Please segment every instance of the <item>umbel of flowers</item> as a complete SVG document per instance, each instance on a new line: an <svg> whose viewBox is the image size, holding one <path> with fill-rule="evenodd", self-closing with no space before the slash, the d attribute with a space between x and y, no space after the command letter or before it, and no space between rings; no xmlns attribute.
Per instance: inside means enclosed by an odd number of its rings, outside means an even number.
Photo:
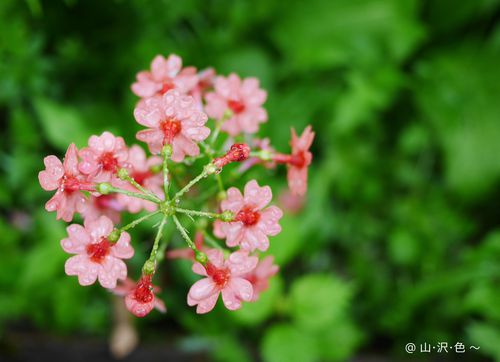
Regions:
<svg viewBox="0 0 500 362"><path fill-rule="evenodd" d="M263 108L267 95L255 78L241 78L233 73L228 76L217 75L212 68L199 72L193 67L183 67L181 58L175 55L165 58L159 54L153 60L149 70L139 72L131 90L140 98L134 110L135 120L145 128L137 132L137 139L147 145L150 156L138 145L127 146L124 139L107 132L89 137L87 146L79 149L70 143L63 161L52 155L44 159L45 169L39 173L39 182L44 190L55 192L45 206L47 211L56 213L57 218L70 223L78 213L84 224L73 223L67 227L67 237L60 241L62 249L70 255L65 264L66 274L77 277L82 287L97 283L123 298L129 311L140 318L155 309L166 312L165 303L156 296L160 289L152 283L160 265L166 259L184 258L193 261L192 271L203 277L193 284L187 293L187 305L196 306L197 313L207 313L213 309L220 295L224 306L231 310L239 309L243 302L255 302L261 293L267 289L269 279L279 271L271 255L259 260L259 253L267 250L273 237L282 231L279 222L283 214L280 208L272 204L272 189L262 180L248 180L241 191L238 187L226 187L227 183L244 177L247 170L259 164L271 169L283 163L288 169L288 183L291 194L301 198L306 194L308 169L312 159L310 148L315 136L309 125L299 137L292 128L290 153L276 152L268 138L260 139L255 137L261 123L268 121L267 111ZM125 262L134 255L133 241L128 231L149 218L157 218L156 233L151 242L151 250L134 282ZM162 236L166 223L174 224L188 248L172 248ZM195 223L194 239L183 225L180 215L212 221ZM120 224L123 212L141 213L140 217L125 225ZM241 163L241 167L226 177L225 167L234 163Z"/></svg>

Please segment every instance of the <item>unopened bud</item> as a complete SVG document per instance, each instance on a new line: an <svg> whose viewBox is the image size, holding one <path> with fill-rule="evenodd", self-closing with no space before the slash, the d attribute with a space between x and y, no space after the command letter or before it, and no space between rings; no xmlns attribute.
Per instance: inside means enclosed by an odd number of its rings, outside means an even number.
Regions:
<svg viewBox="0 0 500 362"><path fill-rule="evenodd" d="M244 143L239 144L233 144L229 150L224 156L214 159L213 164L219 168L223 167L229 163L234 162L240 162L245 160L249 157L250 153L250 147Z"/></svg>
<svg viewBox="0 0 500 362"><path fill-rule="evenodd" d="M107 238L109 242L116 243L118 241L121 235L121 231L117 229L114 229L108 236Z"/></svg>
<svg viewBox="0 0 500 362"><path fill-rule="evenodd" d="M142 270L143 274L150 275L152 275L155 271L156 267L155 262L151 261L152 260L147 260L144 264Z"/></svg>
<svg viewBox="0 0 500 362"><path fill-rule="evenodd" d="M225 222L229 222L234 220L234 216L233 212L227 210L220 214L220 220L224 221Z"/></svg>
<svg viewBox="0 0 500 362"><path fill-rule="evenodd" d="M172 145L168 144L165 144L163 147L162 151L162 155L165 157L170 158L173 152L173 150Z"/></svg>
<svg viewBox="0 0 500 362"><path fill-rule="evenodd" d="M118 177L122 180L126 180L129 175L128 170L124 168L120 168L117 173Z"/></svg>
<svg viewBox="0 0 500 362"><path fill-rule="evenodd" d="M96 191L103 195L106 195L112 192L113 188L111 184L106 182L104 182L96 185Z"/></svg>
<svg viewBox="0 0 500 362"><path fill-rule="evenodd" d="M195 254L195 260L203 265L205 265L206 264L208 260L207 255L203 252L196 250L194 250Z"/></svg>

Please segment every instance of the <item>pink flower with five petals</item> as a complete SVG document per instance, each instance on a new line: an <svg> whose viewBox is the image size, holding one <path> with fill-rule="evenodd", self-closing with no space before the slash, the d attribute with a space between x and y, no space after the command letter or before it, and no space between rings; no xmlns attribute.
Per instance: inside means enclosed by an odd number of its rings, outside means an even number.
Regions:
<svg viewBox="0 0 500 362"><path fill-rule="evenodd" d="M81 212L84 207L85 201L85 197L79 190L94 191L94 185L86 180L85 176L81 174L78 168L78 151L75 145L71 144L67 150L63 163L57 157L52 155L44 158L45 170L39 172L38 178L43 189L48 191L57 190L53 197L45 205L46 210L50 212L57 211L57 219L62 219L67 222L71 221L75 212Z"/></svg>
<svg viewBox="0 0 500 362"><path fill-rule="evenodd" d="M115 176L119 168L124 167L128 156L128 149L122 137L116 137L111 133L106 131L99 136L94 135L89 138L88 147L81 149L79 154L82 159L79 165L79 170L83 173L89 175L96 182L108 182L118 180Z"/></svg>
<svg viewBox="0 0 500 362"><path fill-rule="evenodd" d="M227 77L219 76L215 78L214 87L214 92L207 93L205 97L207 103L205 109L209 116L219 120L223 118L227 110L232 111L232 116L222 124L221 129L232 136L236 136L242 132L247 133L256 133L259 128L259 124L267 121L268 116L266 111L262 106L267 97L267 92L261 89L257 78L252 77L241 80L238 75L232 73Z"/></svg>
<svg viewBox="0 0 500 362"><path fill-rule="evenodd" d="M184 159L185 155L194 156L199 155L199 148L197 143L207 138L210 133L210 129L204 126L208 118L206 114L199 110L195 103L193 97L182 95L178 90L170 90L164 95L143 100L138 104L134 111L134 115L138 123L149 128L148 129L137 132L137 139L147 143L151 152L157 154L161 152L162 147L166 144L171 144L173 151L171 159L176 162L180 162Z"/></svg>
<svg viewBox="0 0 500 362"><path fill-rule="evenodd" d="M239 245L243 250L252 251L256 249L263 251L268 250L269 244L268 235L273 236L277 235L282 229L278 223L283 214L280 208L273 206L266 207L272 199L272 192L269 186L260 187L256 180L251 180L245 186L243 196L237 188L231 187L227 192L227 199L221 202L221 207L222 211L230 211L234 213L234 221L230 222L223 222L219 224L220 228L217 233L225 236L227 246L232 247Z"/></svg>
<svg viewBox="0 0 500 362"><path fill-rule="evenodd" d="M160 288L151 284L150 276L144 276L136 283L129 278L127 278L111 291L116 295L125 297L125 303L128 310L135 315L139 317L143 317L149 313L154 308L155 308L162 313L166 313L166 307L164 302L154 294L160 292Z"/></svg>
<svg viewBox="0 0 500 362"><path fill-rule="evenodd" d="M312 130L310 125L305 129L300 137L298 138L294 128L291 131L292 137L290 142L292 149L292 155L276 154L273 156L273 160L279 163L287 164L288 168L287 178L290 190L294 195L303 196L307 190L308 168L312 161L312 154L309 150L316 134Z"/></svg>
<svg viewBox="0 0 500 362"><path fill-rule="evenodd" d="M107 239L108 235L113 231L113 224L111 220L105 216L101 216L99 219L92 221L85 221L84 226L77 224L73 224L67 227L68 238L61 240L61 245L64 251L71 254L76 254L68 259L65 264L65 271L67 275L77 275L80 284L83 286L91 285L98 279L100 284L106 288L115 288L118 279L124 280L127 275L127 268L122 259L128 259L133 256L134 251L130 244L130 236L127 232L122 232L117 242L113 243Z"/></svg>
<svg viewBox="0 0 500 362"><path fill-rule="evenodd" d="M131 87L133 92L139 97L146 98L164 94L171 89L176 89L185 94L194 88L198 82L198 78L196 71L193 67L189 67L182 69L182 58L172 53L168 58L158 55L152 61L150 71L142 71L137 74L136 81Z"/></svg>
<svg viewBox="0 0 500 362"><path fill-rule="evenodd" d="M199 263L193 264L193 271L194 273L207 277L196 282L190 289L188 294L187 301L189 306L197 306L196 312L199 314L207 313L213 309L217 301L219 294L222 294L222 299L226 308L230 310L235 310L240 308L243 301L251 301L253 294L252 284L242 276L252 271L256 266L258 262L258 258L254 256L248 256L248 253L240 251L232 253L226 261L221 250L212 249L207 252L208 261L205 266Z"/></svg>

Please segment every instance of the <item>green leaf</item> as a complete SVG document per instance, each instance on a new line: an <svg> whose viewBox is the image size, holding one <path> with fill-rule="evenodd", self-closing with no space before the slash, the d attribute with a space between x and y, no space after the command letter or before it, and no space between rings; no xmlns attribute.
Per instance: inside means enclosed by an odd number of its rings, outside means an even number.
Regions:
<svg viewBox="0 0 500 362"><path fill-rule="evenodd" d="M70 143L74 143L79 147L85 145L89 136L86 130L84 122L79 113L76 109L56 103L48 99L39 98L35 101L35 105L44 133L50 143L55 147L61 150L66 150Z"/></svg>
<svg viewBox="0 0 500 362"><path fill-rule="evenodd" d="M264 361L269 362L313 362L318 360L319 352L313 336L302 331L290 324L277 324L268 329L263 339L261 350Z"/></svg>
<svg viewBox="0 0 500 362"><path fill-rule="evenodd" d="M292 285L289 297L292 317L297 323L300 326L310 330L318 330L332 325L338 320L346 315L348 306L352 295L352 290L351 286L330 274L309 274L294 281Z"/></svg>
<svg viewBox="0 0 500 362"><path fill-rule="evenodd" d="M422 119L429 122L437 132L445 158L446 181L450 188L468 198L480 196L491 190L500 176L500 163L497 158L500 153L500 123L497 118L500 113L500 104L497 100L497 94L500 94L500 72L498 65L500 58L500 50L490 47L467 44L456 50L439 52L417 66L419 80L416 86L417 100Z"/></svg>
<svg viewBox="0 0 500 362"><path fill-rule="evenodd" d="M417 21L418 3L414 1L384 0L363 0L359 1L343 0L338 1L320 0L312 0L307 2L299 1L287 2L278 19L273 35L277 44L282 50L288 64L292 64L296 67L308 71L314 68L326 68L333 65L345 65L374 63L382 59L386 62L399 61L408 55L422 37L423 33L422 27Z"/></svg>
<svg viewBox="0 0 500 362"><path fill-rule="evenodd" d="M273 255L275 258L275 264L281 266L286 264L298 254L304 245L303 246L304 241L302 238L302 228L297 216L292 216L286 213L280 221L280 224L283 230L278 235L270 238L270 246L266 254Z"/></svg>
<svg viewBox="0 0 500 362"><path fill-rule="evenodd" d="M492 357L499 362L500 358L500 332L498 327L487 323L472 323L467 329L467 333L471 341L476 347L480 347L479 351L473 353L482 353Z"/></svg>

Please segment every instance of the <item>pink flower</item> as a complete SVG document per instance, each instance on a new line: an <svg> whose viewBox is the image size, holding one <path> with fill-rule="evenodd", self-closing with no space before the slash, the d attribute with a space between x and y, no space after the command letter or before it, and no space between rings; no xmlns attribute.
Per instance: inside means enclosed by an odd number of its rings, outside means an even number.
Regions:
<svg viewBox="0 0 500 362"><path fill-rule="evenodd" d="M166 308L163 302L155 296L155 293L159 292L159 288L152 284L152 274L144 274L133 288L129 290L125 298L125 303L128 310L137 317L143 317L150 313L153 308L157 308L161 312L165 312Z"/></svg>
<svg viewBox="0 0 500 362"><path fill-rule="evenodd" d="M153 156L148 159L145 152L139 145L134 145L130 147L128 156L127 167L130 176L138 183L146 189L152 192L162 199L164 197L162 188L163 184L163 177L161 173L153 173L151 170L153 166L162 165L162 159L157 156ZM149 201L121 194L118 196L118 200L132 213L137 213L143 209L144 209L150 212L157 210L157 204ZM140 192L128 182L122 182L118 184L120 188L126 189L135 192Z"/></svg>
<svg viewBox="0 0 500 362"><path fill-rule="evenodd" d="M39 172L38 178L43 189L48 191L57 190L53 197L45 205L46 210L50 212L57 211L57 219L62 219L67 222L71 221L75 212L81 212L85 202L85 197L79 190L85 190L90 191L94 190L94 185L86 180L84 176L78 171L78 151L75 145L71 144L68 148L63 163L55 156L48 156L44 158L45 170Z"/></svg>
<svg viewBox="0 0 500 362"><path fill-rule="evenodd" d="M90 198L86 199L83 209L82 208L81 213L84 219L90 221L98 219L101 216L105 216L109 218L114 224L118 224L121 219L121 212L125 209L124 205L119 200L119 194L110 194L108 195L101 195L95 196L91 195Z"/></svg>
<svg viewBox="0 0 500 362"><path fill-rule="evenodd" d="M305 129L300 137L297 137L295 130L291 128L292 138L290 143L292 148L292 155L275 154L272 159L279 163L286 163L288 167L288 172L287 176L288 180L288 184L292 194L302 196L306 193L307 189L308 167L311 163L312 159L312 154L309 150L314 139L315 134L312 130L310 125Z"/></svg>
<svg viewBox="0 0 500 362"><path fill-rule="evenodd" d="M214 92L207 93L206 98L207 103L205 109L209 116L218 120L223 119L225 112L229 110L232 112L232 116L222 124L221 130L225 131L232 136L235 136L242 132L249 133L253 133L257 132L259 128L259 124L267 121L267 112L262 106L267 97L267 92L259 88L259 81L255 78L246 78L242 81L237 74L231 73L227 78L220 76L216 77L214 85Z"/></svg>
<svg viewBox="0 0 500 362"><path fill-rule="evenodd" d="M260 187L254 179L245 184L244 195L237 189L233 187L227 191L227 199L221 202L221 208L224 212L228 210L234 213L234 221L221 223L221 234L225 235L227 246L232 247L239 245L243 250L252 251L256 249L263 251L268 250L269 244L268 235L275 236L282 230L278 222L283 214L281 210L275 206L266 207L272 199L272 193L269 186Z"/></svg>
<svg viewBox="0 0 500 362"><path fill-rule="evenodd" d="M79 170L83 173L91 176L95 182L108 182L116 179L114 176L120 167L124 167L127 160L128 150L122 137L116 137L111 133L106 131L99 136L94 135L90 137L88 143L89 147L84 148L80 150L79 154L82 159L79 165Z"/></svg>
<svg viewBox="0 0 500 362"><path fill-rule="evenodd" d="M188 305L191 306L197 305L197 314L205 314L213 309L220 293L222 293L222 300L227 309L232 310L240 309L242 301L251 301L253 293L252 283L242 277L256 267L259 258L254 256L250 256L245 252L235 252L230 255L228 260L224 261L224 257L222 251L216 249L212 249L207 252L208 261L205 267L199 263L193 264L193 271L194 273L207 277L198 281L190 288L187 299Z"/></svg>
<svg viewBox="0 0 500 362"><path fill-rule="evenodd" d="M128 303L127 307L131 312L140 317L148 314L150 310L146 312L150 305L150 302L147 302L147 308L141 308L141 303L138 302L143 299L145 299L140 297L142 290L144 293L143 287L145 283L141 279L138 284L129 278L127 278L118 284L112 291L115 295L126 297L128 296ZM154 293L160 292L160 288L156 286L151 285L153 294L153 300L152 307L155 308L162 313L166 313L166 306L162 300L154 296ZM144 294L150 295L146 291ZM139 285L138 289L135 287ZM135 295L138 294L139 298ZM148 300L148 297L144 298Z"/></svg>
<svg viewBox="0 0 500 362"><path fill-rule="evenodd" d="M68 237L61 241L61 245L64 251L71 254L76 254L68 259L65 264L65 271L67 275L77 275L80 284L83 286L91 285L98 279L100 284L106 288L115 288L117 279L125 279L127 275L127 268L122 259L128 259L132 257L134 253L133 249L130 245L130 235L123 231L116 243L111 243L107 238L109 234L113 231L113 224L110 219L103 215L99 219L92 221L85 221L84 226L73 224L67 227Z"/></svg>
<svg viewBox="0 0 500 362"><path fill-rule="evenodd" d="M182 69L182 58L172 53L168 58L158 55L154 58L151 64L151 71L142 71L137 74L137 80L131 87L133 92L139 97L146 98L164 94L171 89L176 89L185 94L195 87L198 81L195 68L191 67Z"/></svg>
<svg viewBox="0 0 500 362"><path fill-rule="evenodd" d="M148 129L137 132L137 138L142 141L147 143L151 152L156 154L160 153L164 144L171 144L173 149L172 160L176 162L180 162L184 159L185 155L194 156L199 155L199 146L195 143L206 139L210 133L210 129L204 126L207 121L207 115L198 109L193 98L194 97L181 95L177 90L170 90L161 97L156 97L143 100L138 104L134 111L134 115L138 123L149 128Z"/></svg>
<svg viewBox="0 0 500 362"><path fill-rule="evenodd" d="M274 256L267 256L261 261L259 263L256 268L249 273L244 276L252 285L253 289L253 296L252 301L258 300L260 293L268 289L269 285L269 279L273 276L278 272L279 268L278 266L273 264L274 260Z"/></svg>

